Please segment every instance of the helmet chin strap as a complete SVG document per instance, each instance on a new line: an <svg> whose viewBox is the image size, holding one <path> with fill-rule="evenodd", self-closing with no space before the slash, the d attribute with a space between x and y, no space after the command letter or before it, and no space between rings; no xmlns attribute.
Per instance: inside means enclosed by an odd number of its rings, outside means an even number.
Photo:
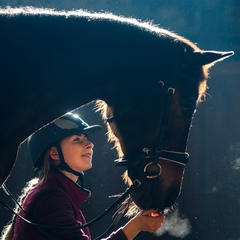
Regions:
<svg viewBox="0 0 240 240"><path fill-rule="evenodd" d="M64 158L60 144L60 142L57 142L56 145L58 151L60 163L59 168L62 170L64 170L73 174L79 177L79 182L80 180L81 187L83 187L83 178L84 174L85 173L76 171L69 166L65 161Z"/></svg>

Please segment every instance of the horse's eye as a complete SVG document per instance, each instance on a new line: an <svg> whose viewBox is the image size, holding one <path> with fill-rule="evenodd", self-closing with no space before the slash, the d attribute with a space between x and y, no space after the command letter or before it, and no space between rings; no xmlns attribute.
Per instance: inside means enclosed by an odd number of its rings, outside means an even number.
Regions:
<svg viewBox="0 0 240 240"><path fill-rule="evenodd" d="M191 103L183 103L181 106L181 111L184 118L188 118L192 116L195 110L195 105Z"/></svg>

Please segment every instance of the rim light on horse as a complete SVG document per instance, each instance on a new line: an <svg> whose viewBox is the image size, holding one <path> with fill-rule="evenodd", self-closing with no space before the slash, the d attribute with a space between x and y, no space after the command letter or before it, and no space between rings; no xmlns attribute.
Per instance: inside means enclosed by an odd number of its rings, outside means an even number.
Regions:
<svg viewBox="0 0 240 240"><path fill-rule="evenodd" d="M162 210L172 205L180 193L185 166L171 157L186 158L185 152L192 115L198 103L206 90L206 80L208 76L208 69L216 62L232 55L232 52L201 51L195 44L184 38L149 23L141 22L134 19L120 17L110 14L89 13L84 11L60 12L45 9L25 8L13 9L0 9L0 42L1 98L1 114L0 185L6 180L14 164L19 144L37 129L65 113L93 100L100 99L104 101L99 105L109 122L109 130L114 134L111 138L117 141L120 156L125 156L128 169L129 183L147 174L142 183L132 195L133 199L137 206L144 209L153 207ZM167 100L171 94L171 101Z"/></svg>

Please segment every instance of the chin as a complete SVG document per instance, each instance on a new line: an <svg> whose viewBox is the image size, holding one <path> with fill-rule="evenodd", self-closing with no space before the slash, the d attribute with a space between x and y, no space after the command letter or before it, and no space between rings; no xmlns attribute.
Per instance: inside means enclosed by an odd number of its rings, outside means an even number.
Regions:
<svg viewBox="0 0 240 240"><path fill-rule="evenodd" d="M83 172L88 170L92 168L92 164L89 164L89 165L85 167L85 168L80 170L80 172Z"/></svg>

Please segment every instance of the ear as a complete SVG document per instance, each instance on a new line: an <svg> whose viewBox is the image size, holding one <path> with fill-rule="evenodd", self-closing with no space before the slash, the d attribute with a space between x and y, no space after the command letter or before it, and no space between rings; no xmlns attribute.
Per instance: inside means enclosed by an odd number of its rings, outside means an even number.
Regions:
<svg viewBox="0 0 240 240"><path fill-rule="evenodd" d="M193 53L193 63L201 66L211 64L210 66L219 61L221 61L233 55L235 53L232 51L227 52L209 51L197 51Z"/></svg>
<svg viewBox="0 0 240 240"><path fill-rule="evenodd" d="M54 146L50 148L49 155L53 160L59 160L59 156L58 152L57 147Z"/></svg>

